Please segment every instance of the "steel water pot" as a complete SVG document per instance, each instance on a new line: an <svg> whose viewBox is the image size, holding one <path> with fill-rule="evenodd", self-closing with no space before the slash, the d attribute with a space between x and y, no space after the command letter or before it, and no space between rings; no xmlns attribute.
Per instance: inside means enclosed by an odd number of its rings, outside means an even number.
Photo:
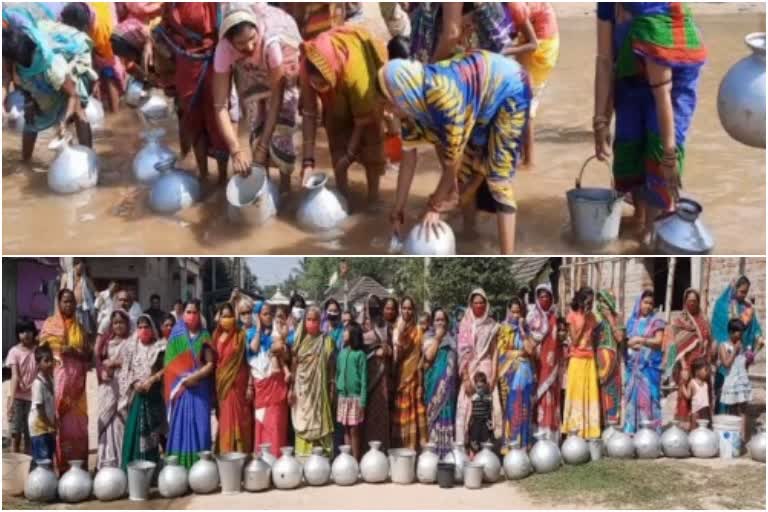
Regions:
<svg viewBox="0 0 768 512"><path fill-rule="evenodd" d="M662 254L677 255L707 255L714 249L714 239L708 229L703 223L700 217L703 209L699 203L691 199L683 198L678 201L676 211L654 222L654 240L657 251Z"/></svg>
<svg viewBox="0 0 768 512"><path fill-rule="evenodd" d="M546 434L539 432L534 435L537 440L531 449L529 455L534 470L538 473L547 473L552 472L558 469L562 463L562 457L558 445L546 438Z"/></svg>
<svg viewBox="0 0 768 512"><path fill-rule="evenodd" d="M178 456L168 455L164 459L164 464L158 475L157 487L160 495L166 498L174 498L182 496L187 493L189 488L187 471L185 467L179 464Z"/></svg>
<svg viewBox="0 0 768 512"><path fill-rule="evenodd" d="M321 447L314 447L311 455L303 465L303 470L304 478L309 485L314 486L322 486L328 484L331 477L332 469L330 461L324 454L324 449Z"/></svg>
<svg viewBox="0 0 768 512"><path fill-rule="evenodd" d="M601 435L602 445L602 450L604 455L607 455L607 443L610 437L618 431L617 424L616 420L610 420L607 427L603 431Z"/></svg>
<svg viewBox="0 0 768 512"><path fill-rule="evenodd" d="M635 435L633 439L634 447L638 458L643 459L651 459L658 458L661 454L661 439L656 430L651 427L652 422L644 419L641 423L641 427Z"/></svg>
<svg viewBox="0 0 768 512"><path fill-rule="evenodd" d="M451 227L447 223L440 221L434 230L429 231L420 223L414 226L409 232L403 243L403 253L408 255L429 256L452 256L456 254L456 242L455 235Z"/></svg>
<svg viewBox="0 0 768 512"><path fill-rule="evenodd" d="M58 494L61 500L68 503L78 503L87 500L91 494L93 482L90 473L83 468L84 464L84 460L74 460L69 462L71 468L62 475L58 483Z"/></svg>
<svg viewBox="0 0 768 512"><path fill-rule="evenodd" d="M129 500L134 501L145 501L149 499L149 493L152 480L156 467L156 463L146 460L134 460L127 465L128 473L128 482Z"/></svg>
<svg viewBox="0 0 768 512"><path fill-rule="evenodd" d="M87 103L84 111L89 124L90 124L92 130L96 131L103 130L105 125L105 113L102 102L96 98L91 96Z"/></svg>
<svg viewBox="0 0 768 512"><path fill-rule="evenodd" d="M129 77L123 98L127 105L134 108L138 107L145 98L146 98L147 94L145 90L145 84L141 81L133 77Z"/></svg>
<svg viewBox="0 0 768 512"><path fill-rule="evenodd" d="M246 467L244 473L244 488L250 492L256 492L268 490L271 484L271 466L263 458L261 453L257 452L253 457Z"/></svg>
<svg viewBox="0 0 768 512"><path fill-rule="evenodd" d="M145 131L142 135L146 142L134 158L132 165L134 176L139 183L144 184L152 184L162 175L161 171L156 168L158 164L171 160L175 160L176 156L172 150L162 143L162 139L165 134L165 130L161 128L156 128Z"/></svg>
<svg viewBox="0 0 768 512"><path fill-rule="evenodd" d="M386 454L383 453L380 448L382 443L379 441L369 441L370 450L362 457L360 464L360 470L363 480L368 483L379 483L387 480L389 473L389 460Z"/></svg>
<svg viewBox="0 0 768 512"><path fill-rule="evenodd" d="M269 178L265 169L259 165L251 168L251 174L245 178L239 175L235 175L229 180L226 191L227 201L227 216L231 223L257 226L261 225L277 215L280 199L279 186Z"/></svg>
<svg viewBox="0 0 768 512"><path fill-rule="evenodd" d="M302 199L297 212L297 219L300 226L304 229L311 232L328 230L338 227L348 216L348 208L345 200L338 192L327 189L328 176L319 172L308 178L304 187L307 191Z"/></svg>
<svg viewBox="0 0 768 512"><path fill-rule="evenodd" d="M759 427L757 433L752 437L747 446L750 456L753 460L764 463L766 462L766 437L764 428Z"/></svg>
<svg viewBox="0 0 768 512"><path fill-rule="evenodd" d="M670 426L661 434L661 443L663 452L666 457L675 458L686 458L690 456L690 448L688 435L684 430L680 428L678 420L672 420Z"/></svg>
<svg viewBox="0 0 768 512"><path fill-rule="evenodd" d="M103 466L97 473L93 481L93 495L100 501L112 501L123 497L127 491L128 485L128 478L125 472L115 464Z"/></svg>
<svg viewBox="0 0 768 512"><path fill-rule="evenodd" d="M454 464L455 478L456 483L463 483L463 467L469 460L469 458L462 442L454 442L452 450L443 456L443 462L452 463Z"/></svg>
<svg viewBox="0 0 768 512"><path fill-rule="evenodd" d="M94 151L86 146L71 143L71 135L67 134L64 138L56 139L49 144L49 149L56 151L57 155L50 167L47 178L49 188L53 191L60 194L72 194L96 186L99 178L99 163Z"/></svg>
<svg viewBox="0 0 768 512"><path fill-rule="evenodd" d="M610 437L607 444L607 452L609 457L616 458L633 458L635 454L634 442L631 436L624 432L619 431Z"/></svg>
<svg viewBox="0 0 768 512"><path fill-rule="evenodd" d="M281 447L282 456L276 460L272 467L272 477L276 488L281 489L293 489L297 487L301 484L302 476L302 466L293 455L293 447Z"/></svg>
<svg viewBox="0 0 768 512"><path fill-rule="evenodd" d="M351 445L341 445L339 448L340 453L335 458L331 467L331 473L333 480L336 485L346 486L353 485L357 482L360 470L357 460L351 454Z"/></svg>
<svg viewBox="0 0 768 512"><path fill-rule="evenodd" d="M464 486L468 489L481 489L484 479L484 468L482 464L474 461L470 461L464 465Z"/></svg>
<svg viewBox="0 0 768 512"><path fill-rule="evenodd" d="M588 462L591 458L589 446L583 438L579 436L579 430L571 430L570 434L563 443L561 447L561 452L563 460L568 464L575 465L582 464Z"/></svg>
<svg viewBox="0 0 768 512"><path fill-rule="evenodd" d="M24 488L24 494L27 500L35 502L50 502L56 499L58 483L56 476L52 468L52 462L50 459L36 460L36 468L29 473L26 480Z"/></svg>
<svg viewBox="0 0 768 512"><path fill-rule="evenodd" d="M222 494L236 494L240 493L242 489L243 471L243 467L245 463L246 457L245 453L235 452L216 455L216 460L221 482Z"/></svg>
<svg viewBox="0 0 768 512"><path fill-rule="evenodd" d="M711 458L719 455L720 445L718 434L706 427L710 422L705 419L700 419L696 421L698 427L689 433L688 440L693 457L702 458Z"/></svg>
<svg viewBox="0 0 768 512"><path fill-rule="evenodd" d="M718 112L721 123L726 132L734 139L746 145L765 150L766 140L766 77L766 39L765 32L747 34L745 42L751 53L731 67L721 82L718 93Z"/></svg>
<svg viewBox="0 0 768 512"><path fill-rule="evenodd" d="M519 440L509 443L507 452L503 459L503 464L504 472L508 480L517 480L525 478L533 472L533 467L529 457L525 450L520 447Z"/></svg>
<svg viewBox="0 0 768 512"><path fill-rule="evenodd" d="M493 450L493 443L489 442L484 442L481 451L477 453L473 460L483 465L484 477L484 481L488 483L495 483L499 478L501 471L501 462L496 454Z"/></svg>
<svg viewBox="0 0 768 512"><path fill-rule="evenodd" d="M430 443L425 444L421 453L418 457L416 471L417 479L420 483L429 484L437 482L437 475L439 459L437 452L437 447L435 443L430 442Z"/></svg>
<svg viewBox="0 0 768 512"><path fill-rule="evenodd" d="M199 458L191 467L188 474L189 486L195 494L208 494L213 492L218 489L220 482L220 478L218 468L216 463L213 459L213 455L211 451L200 451Z"/></svg>
<svg viewBox="0 0 768 512"><path fill-rule="evenodd" d="M149 201L152 209L160 214L172 214L189 207L199 200L201 193L200 181L193 175L185 171L175 168L175 159L169 159L157 164L156 168L161 175L152 185Z"/></svg>
<svg viewBox="0 0 768 512"><path fill-rule="evenodd" d="M259 447L261 451L261 458L272 467L277 459L273 454L271 450L271 443L262 443Z"/></svg>

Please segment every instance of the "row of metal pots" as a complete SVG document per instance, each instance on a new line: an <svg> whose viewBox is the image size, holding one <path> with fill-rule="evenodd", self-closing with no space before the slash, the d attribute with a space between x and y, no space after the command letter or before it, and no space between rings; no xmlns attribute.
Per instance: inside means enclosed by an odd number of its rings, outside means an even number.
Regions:
<svg viewBox="0 0 768 512"><path fill-rule="evenodd" d="M296 489L304 483L311 486L335 485L348 486L359 482L409 484L417 481L424 484L436 483L445 488L458 484L473 489L497 482L503 473L508 480L519 480L533 473L548 473L558 470L563 463L577 465L600 459L604 455L613 458L653 459L658 457L685 458L691 456L702 458L716 457L719 450L719 437L701 420L697 428L688 434L674 422L660 436L646 421L635 435L627 435L611 423L599 439L586 441L573 431L560 447L542 433L536 434L537 441L528 452L515 443L509 444L507 454L501 459L493 452L493 443L485 443L482 450L470 461L462 443L454 443L453 450L440 459L433 443L427 444L420 455L409 449L391 449L385 455L378 441L369 442L370 448L358 464L348 445L340 446L340 454L331 462L319 447L302 463L293 455L293 447L282 447L279 459L272 455L269 444L263 444L250 460L245 453L231 453L214 456L210 451L201 452L198 459L187 472L175 456L167 456L157 478L158 493L165 498L178 498L190 490L197 494L209 494L221 488L222 493L255 492L268 490L273 486L278 489ZM57 481L49 461L37 461L37 468L29 474L25 487L25 496L32 501L52 501L58 496L62 501L74 503L88 499L92 495L102 501L118 500L128 492L130 500L147 500L155 471L155 462L134 461L128 465L128 476L117 467L105 467L98 471L94 479L82 467L82 461L73 461L70 469ZM753 460L765 462L765 432L761 430L749 443L748 449Z"/></svg>

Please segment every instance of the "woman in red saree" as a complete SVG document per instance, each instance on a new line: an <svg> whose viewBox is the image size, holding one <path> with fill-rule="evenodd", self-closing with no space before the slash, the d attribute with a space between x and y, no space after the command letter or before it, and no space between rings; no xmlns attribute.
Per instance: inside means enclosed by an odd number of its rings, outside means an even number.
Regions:
<svg viewBox="0 0 768 512"><path fill-rule="evenodd" d="M250 404L253 395L248 368L245 358L245 332L237 327L234 307L228 303L219 308L219 321L213 336L217 358L215 381L217 402L218 426L216 449L217 453L239 452L248 454L252 452L252 440L253 420Z"/></svg>
<svg viewBox="0 0 768 512"><path fill-rule="evenodd" d="M549 439L558 442L560 435L561 403L561 390L560 369L563 362L562 348L557 336L557 309L554 304L552 288L547 284L537 286L535 293L536 297L535 305L528 314L526 322L531 337L537 345L537 351L536 380L537 384L536 397L536 422L539 432L546 433Z"/></svg>
<svg viewBox="0 0 768 512"><path fill-rule="evenodd" d="M218 126L213 91L213 58L218 36L218 27L220 15L220 5L215 2L166 2L163 7L162 20L153 32L153 44L146 47L145 67L153 61L154 51L164 51L171 54L175 64L174 83L177 96L180 141L183 154L192 147L201 176L206 177L208 173L208 155L218 161L220 184L226 180L228 157L228 149Z"/></svg>
<svg viewBox="0 0 768 512"><path fill-rule="evenodd" d="M704 359L708 361L713 353L713 345L710 327L709 323L701 310L699 291L692 289L687 289L684 295L684 309L678 317L672 320L666 331L663 348L664 354L664 360L663 367L667 375L671 374L679 389L687 385L693 377L692 372L693 363L698 359ZM681 422L681 427L688 429L692 428L691 421L691 399L678 391L675 418Z"/></svg>
<svg viewBox="0 0 768 512"><path fill-rule="evenodd" d="M404 297L399 308L401 315L393 332L396 387L392 420L391 446L395 448L409 448L418 451L427 441L426 410L423 401L423 382L421 369L422 339L423 334L416 323L415 302L411 297Z"/></svg>
<svg viewBox="0 0 768 512"><path fill-rule="evenodd" d="M258 301L253 310L257 317L256 324L249 333L251 339L247 352L248 362L251 368L255 412L254 447L269 443L272 454L278 454L281 447L288 445L288 426L289 412L287 400L288 384L281 369L272 367L273 357L272 334L276 327L273 323L273 306ZM285 340L287 332L282 336Z"/></svg>
<svg viewBox="0 0 768 512"><path fill-rule="evenodd" d="M40 335L41 344L48 344L54 353L55 367L54 372L55 414L58 425L56 440L56 463L60 474L69 469L69 460L88 460L88 423L86 389L86 379L90 358L90 348L87 343L84 329L75 316L76 301L73 291L63 288L57 295L57 311L43 323Z"/></svg>

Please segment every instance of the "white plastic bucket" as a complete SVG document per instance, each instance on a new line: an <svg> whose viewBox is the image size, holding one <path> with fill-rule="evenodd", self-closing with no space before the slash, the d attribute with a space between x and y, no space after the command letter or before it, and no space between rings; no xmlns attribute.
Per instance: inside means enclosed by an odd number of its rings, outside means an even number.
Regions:
<svg viewBox="0 0 768 512"><path fill-rule="evenodd" d="M597 157L592 156L585 161L575 182L575 188L566 192L573 234L579 242L594 245L601 245L617 239L620 230L622 196L612 188L598 188L592 187L582 188L581 183L584 171L588 163Z"/></svg>
<svg viewBox="0 0 768 512"><path fill-rule="evenodd" d="M742 429L742 418L738 416L721 414L713 416L713 430L718 435L719 441L719 450L720 458L725 459L731 459L740 456L742 441L741 437Z"/></svg>
<svg viewBox="0 0 768 512"><path fill-rule="evenodd" d="M32 459L29 455L18 453L3 453L2 466L3 464L3 492L13 496L18 496L23 495L26 480L29 473Z"/></svg>

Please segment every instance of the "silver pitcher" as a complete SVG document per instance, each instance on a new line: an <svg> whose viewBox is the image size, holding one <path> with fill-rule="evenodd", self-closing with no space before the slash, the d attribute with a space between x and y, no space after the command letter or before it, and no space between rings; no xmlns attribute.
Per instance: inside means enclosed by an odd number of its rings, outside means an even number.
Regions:
<svg viewBox="0 0 768 512"><path fill-rule="evenodd" d="M700 218L703 208L699 203L691 199L684 198L679 200L675 213L656 221L654 225L654 236L656 249L660 254L679 255L707 255L714 249L714 239Z"/></svg>

